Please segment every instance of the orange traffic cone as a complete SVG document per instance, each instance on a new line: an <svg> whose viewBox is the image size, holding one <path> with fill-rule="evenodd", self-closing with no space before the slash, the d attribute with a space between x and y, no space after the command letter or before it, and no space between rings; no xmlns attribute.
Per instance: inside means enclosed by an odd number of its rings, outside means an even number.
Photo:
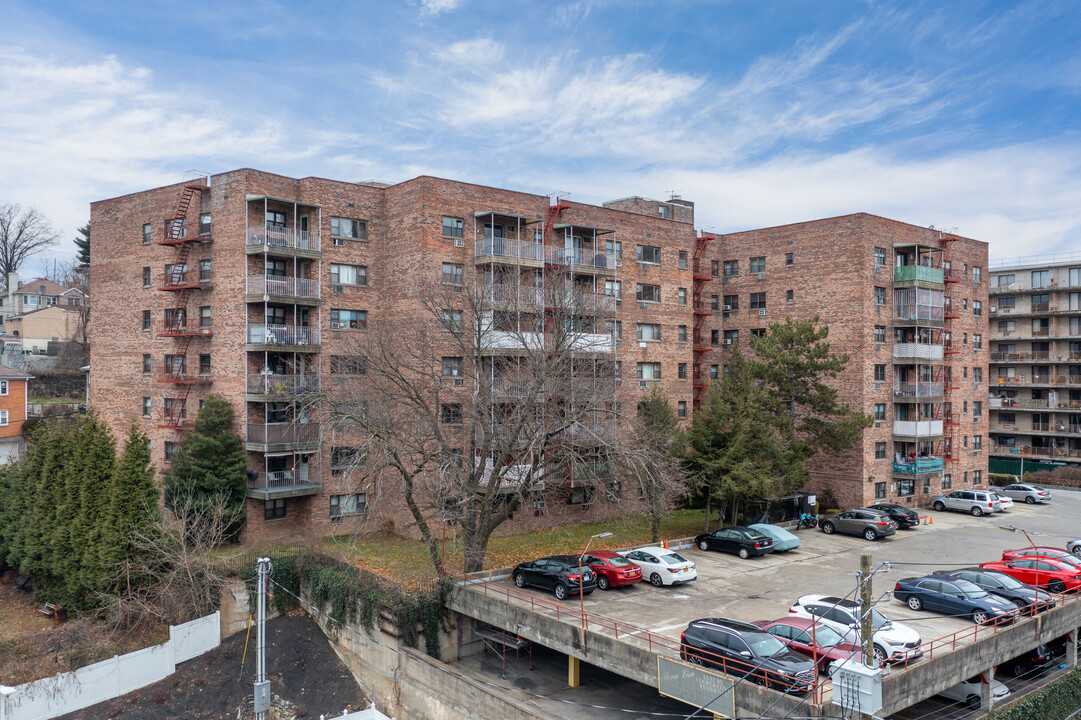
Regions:
<svg viewBox="0 0 1081 720"><path fill-rule="evenodd" d="M929 525L933 524L933 516L928 516L928 523Z"/></svg>

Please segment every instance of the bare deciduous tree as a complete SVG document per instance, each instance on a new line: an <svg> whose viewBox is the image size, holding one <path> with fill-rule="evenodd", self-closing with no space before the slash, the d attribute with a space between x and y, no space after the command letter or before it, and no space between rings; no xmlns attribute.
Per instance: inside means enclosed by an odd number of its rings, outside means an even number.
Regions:
<svg viewBox="0 0 1081 720"><path fill-rule="evenodd" d="M437 532L443 520L457 524L466 572L482 569L490 535L524 503L574 492L586 500L596 493L618 502L612 469L637 467L635 480L662 466L641 456L641 447L627 453L619 439L612 328L616 300L574 282L568 274L553 273L531 285L513 272L503 276L492 272L475 290L443 284L425 288L420 295L423 312L405 322L373 326L350 341L349 356L331 357L331 377L323 405L337 443L357 448L352 476L358 487L384 486L377 492L387 503L400 499L409 512L438 571L443 572Z"/></svg>
<svg viewBox="0 0 1081 720"><path fill-rule="evenodd" d="M26 259L45 250L58 242L61 234L54 230L46 218L35 208L23 209L19 204L2 204L0 208L0 269L5 285L9 274L17 271Z"/></svg>

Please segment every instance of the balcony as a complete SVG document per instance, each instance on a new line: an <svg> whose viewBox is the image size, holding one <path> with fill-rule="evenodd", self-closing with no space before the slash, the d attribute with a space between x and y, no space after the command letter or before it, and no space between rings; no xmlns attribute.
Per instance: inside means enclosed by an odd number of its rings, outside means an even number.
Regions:
<svg viewBox="0 0 1081 720"><path fill-rule="evenodd" d="M475 261L481 262L494 259L521 260L539 263L544 260L544 244L534 241L526 241L508 238L482 238L475 240Z"/></svg>
<svg viewBox="0 0 1081 720"><path fill-rule="evenodd" d="M613 336L607 333L581 333L570 336L569 340L570 350L578 352L601 353L613 353L615 349L615 342Z"/></svg>
<svg viewBox="0 0 1081 720"><path fill-rule="evenodd" d="M521 286L507 285L500 283L493 283L484 285L482 292L482 298L485 302L511 305L544 306L544 291L540 288Z"/></svg>
<svg viewBox="0 0 1081 720"><path fill-rule="evenodd" d="M306 278L273 276L269 275L247 276L246 293L249 297L254 296L257 303L267 296L305 300L318 300L320 296L320 285L318 281ZM249 298L249 302L254 301Z"/></svg>
<svg viewBox="0 0 1081 720"><path fill-rule="evenodd" d="M940 472L944 470L944 462L942 458L918 458L905 462L901 462L893 461L892 470L894 474L911 475Z"/></svg>
<svg viewBox="0 0 1081 720"><path fill-rule="evenodd" d="M485 333L480 340L479 345L482 350L489 351L511 351L515 353L523 353L527 351L540 351L544 349L544 334L537 332L524 332L491 330Z"/></svg>
<svg viewBox="0 0 1081 720"><path fill-rule="evenodd" d="M926 399L939 398L943 396L943 383L939 382L900 382L895 385L894 392L894 398L903 398Z"/></svg>
<svg viewBox="0 0 1081 720"><path fill-rule="evenodd" d="M1011 456L1011 459L1020 459L1024 457L1061 459L1076 458L1081 458L1081 448L1068 448L1021 445L1011 445L995 443L991 443L989 452L993 455L1002 456Z"/></svg>
<svg viewBox="0 0 1081 720"><path fill-rule="evenodd" d="M269 349L276 347L290 347L305 351L318 351L320 342L319 328L308 326L284 325L271 324L269 325L250 325L247 329L247 344L252 347L248 350Z"/></svg>
<svg viewBox="0 0 1081 720"><path fill-rule="evenodd" d="M186 367L180 367L176 368L168 367L157 378L157 382L162 383L185 384L208 384L213 382L209 368L203 369L197 374L188 374Z"/></svg>
<svg viewBox="0 0 1081 720"><path fill-rule="evenodd" d="M894 316L895 324L908 325L932 325L937 326L943 324L945 315L944 307L926 304L894 304Z"/></svg>
<svg viewBox="0 0 1081 720"><path fill-rule="evenodd" d="M1045 423L1031 422L1031 432L1036 433L1063 434L1074 434L1081 433L1081 425L1064 423Z"/></svg>
<svg viewBox="0 0 1081 720"><path fill-rule="evenodd" d="M158 282L158 289L162 291L173 291L197 289L209 290L213 287L211 270L202 270L198 272L184 272L174 271L160 274Z"/></svg>
<svg viewBox="0 0 1081 720"><path fill-rule="evenodd" d="M1012 377L1001 376L995 379L994 383L1001 385L1081 385L1081 375L1017 375Z"/></svg>
<svg viewBox="0 0 1081 720"><path fill-rule="evenodd" d="M931 283L940 284L944 284L944 272L942 268L938 268L919 265L903 265L895 268L895 283L914 281L921 281Z"/></svg>
<svg viewBox="0 0 1081 720"><path fill-rule="evenodd" d="M930 361L944 359L944 347L940 345L917 343L896 343L893 347L893 356L895 359L910 360L925 360Z"/></svg>
<svg viewBox="0 0 1081 720"><path fill-rule="evenodd" d="M276 250L297 251L317 254L320 250L321 237L319 231L305 231L271 225L248 227L246 233L246 250L257 252L272 252Z"/></svg>
<svg viewBox="0 0 1081 720"><path fill-rule="evenodd" d="M546 248L545 257L545 262L552 265L571 266L578 268L589 268L599 270L606 270L614 272L616 267L616 256L614 252L608 253L603 251L587 249L565 249L550 246Z"/></svg>
<svg viewBox="0 0 1081 720"><path fill-rule="evenodd" d="M212 328L210 324L196 326L194 325L189 326L186 322L177 322L169 320L162 323L158 335L160 337L210 337L213 335Z"/></svg>
<svg viewBox="0 0 1081 720"><path fill-rule="evenodd" d="M318 473L311 469L306 468L302 470L290 470L263 472L249 471L246 487L246 496L256 499L270 499L296 497L320 493L322 489Z"/></svg>
<svg viewBox="0 0 1081 720"><path fill-rule="evenodd" d="M942 436L943 420L925 420L915 421L895 420L893 426L893 435L898 436L918 438L925 438L938 437Z"/></svg>
<svg viewBox="0 0 1081 720"><path fill-rule="evenodd" d="M314 451L318 450L320 440L318 423L289 422L279 423L248 423L247 430L246 449L254 452L293 451Z"/></svg>
<svg viewBox="0 0 1081 720"><path fill-rule="evenodd" d="M300 395L314 394L319 392L320 384L320 376L316 373L294 374L269 374L257 373L248 375L247 382L247 395L252 396L260 396L254 401L261 401L265 398L293 398Z"/></svg>

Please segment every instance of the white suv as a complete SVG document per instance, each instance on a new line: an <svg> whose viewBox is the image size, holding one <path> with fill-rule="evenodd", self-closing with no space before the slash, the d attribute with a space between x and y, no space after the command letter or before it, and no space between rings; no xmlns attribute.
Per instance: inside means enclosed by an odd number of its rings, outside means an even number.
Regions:
<svg viewBox="0 0 1081 720"><path fill-rule="evenodd" d="M800 597L789 611L790 615L816 619L844 637L845 641L859 646L860 624L859 605L853 601L831 596L814 594ZM902 624L893 622L876 609L872 608L874 660L877 665L885 661L895 662L905 659L916 659L922 655L920 634L915 630Z"/></svg>
<svg viewBox="0 0 1081 720"><path fill-rule="evenodd" d="M974 516L980 516L986 514L991 514L1002 509L998 496L993 492L982 490L956 490L946 495L936 495L933 499L933 507L936 511L953 510L970 513Z"/></svg>

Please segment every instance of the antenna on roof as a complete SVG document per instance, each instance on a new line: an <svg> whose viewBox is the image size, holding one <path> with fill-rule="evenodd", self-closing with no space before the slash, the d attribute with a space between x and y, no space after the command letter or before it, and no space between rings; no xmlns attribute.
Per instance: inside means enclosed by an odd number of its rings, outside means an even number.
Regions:
<svg viewBox="0 0 1081 720"><path fill-rule="evenodd" d="M667 193L669 202L676 201L681 199L681 194L673 190L668 190Z"/></svg>

